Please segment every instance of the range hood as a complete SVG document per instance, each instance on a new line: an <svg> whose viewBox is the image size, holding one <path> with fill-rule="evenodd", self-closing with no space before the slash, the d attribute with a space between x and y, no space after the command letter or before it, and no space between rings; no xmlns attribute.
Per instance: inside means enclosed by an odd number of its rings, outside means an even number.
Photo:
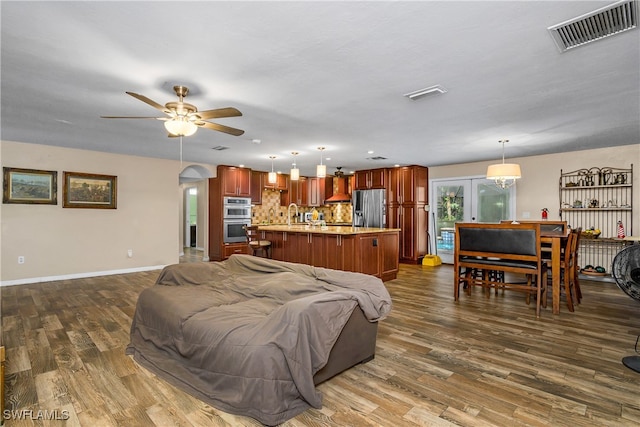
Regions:
<svg viewBox="0 0 640 427"><path fill-rule="evenodd" d="M351 196L348 192L348 182L349 178L343 176L341 177L333 177L333 186L336 190L333 195L329 198L325 200L325 203L351 203Z"/></svg>

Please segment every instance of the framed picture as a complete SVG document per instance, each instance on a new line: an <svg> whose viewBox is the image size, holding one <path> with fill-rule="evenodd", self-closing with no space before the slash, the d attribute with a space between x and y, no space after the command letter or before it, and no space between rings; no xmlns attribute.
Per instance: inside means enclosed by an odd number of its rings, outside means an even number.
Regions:
<svg viewBox="0 0 640 427"><path fill-rule="evenodd" d="M26 204L57 204L57 171L51 171L17 168L3 167L3 203Z"/></svg>
<svg viewBox="0 0 640 427"><path fill-rule="evenodd" d="M63 208L86 208L109 209L116 209L117 205L117 176L72 172L64 171L63 202Z"/></svg>

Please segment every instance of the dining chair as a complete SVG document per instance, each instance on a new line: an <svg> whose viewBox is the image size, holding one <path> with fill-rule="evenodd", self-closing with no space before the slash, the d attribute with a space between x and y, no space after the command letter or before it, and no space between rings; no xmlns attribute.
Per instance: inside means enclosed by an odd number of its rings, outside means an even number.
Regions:
<svg viewBox="0 0 640 427"><path fill-rule="evenodd" d="M570 312L574 312L574 303L579 304L581 300L581 294L577 280L578 274L578 244L581 231L581 227L571 230L566 239L564 247L562 249L562 256L560 264L561 274L561 287L564 291L567 307Z"/></svg>
<svg viewBox="0 0 640 427"><path fill-rule="evenodd" d="M581 240L582 227L579 227L573 230L576 232L574 259L574 283L576 298L578 304L581 302L582 296L579 279L579 273L580 269L579 262L580 238Z"/></svg>
<svg viewBox="0 0 640 427"><path fill-rule="evenodd" d="M244 228L249 248L252 250L252 255L258 256L258 252L264 253L266 258L271 258L271 251L272 241L260 239L260 232L257 226L244 226Z"/></svg>

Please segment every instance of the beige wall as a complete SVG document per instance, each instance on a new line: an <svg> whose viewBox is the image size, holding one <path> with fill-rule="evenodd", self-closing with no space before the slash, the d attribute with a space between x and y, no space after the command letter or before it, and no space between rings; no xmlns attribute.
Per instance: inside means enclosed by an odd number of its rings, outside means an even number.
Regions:
<svg viewBox="0 0 640 427"><path fill-rule="evenodd" d="M1 166L51 170L58 170L58 205L3 204L0 212L1 226L0 279L3 285L107 273L142 270L178 262L180 244L178 230L180 207L178 176L180 172L180 162L174 161L119 155L90 151L2 141L0 153ZM62 174L65 170L118 176L117 209L76 209L62 208ZM25 257L25 264L17 264L18 255ZM127 257L127 249L133 249L133 257Z"/></svg>
<svg viewBox="0 0 640 427"><path fill-rule="evenodd" d="M20 143L1 142L0 159L1 166L53 170L58 170L58 205L0 205L1 234L0 249L0 280L2 285L149 269L177 262L183 246L182 234L183 198L184 186L179 185L180 162ZM640 174L637 167L640 162L640 144L626 146L559 154L508 159L521 164L523 177L517 183L517 217L522 218L522 212L530 212L532 218L537 218L543 206L550 209L550 219L558 219L558 181L561 169L565 171L604 166L625 168L634 163L634 235L640 235ZM118 209L62 209L62 174L63 170L118 175ZM483 176L491 161L428 168L430 179ZM196 184L203 199L199 198L199 217L206 218L207 197L206 180ZM197 238L207 246L207 223L205 219ZM25 257L25 264L17 264L18 255ZM133 249L133 258L127 258L127 249ZM215 171L215 166L208 164L207 169Z"/></svg>
<svg viewBox="0 0 640 427"><path fill-rule="evenodd" d="M506 159L507 163L517 163L521 165L522 178L518 180L516 187L517 219L523 219L523 212L529 212L532 219L540 219L541 208L549 208L549 220L559 220L559 199L558 184L561 171L568 172L584 168L601 167L629 168L632 163L634 167L633 236L640 236L640 172L638 168L640 164L640 144L608 148L579 151L575 152ZM429 168L429 179L435 179L461 177L484 176L488 165L502 161L499 158L495 161L469 163Z"/></svg>

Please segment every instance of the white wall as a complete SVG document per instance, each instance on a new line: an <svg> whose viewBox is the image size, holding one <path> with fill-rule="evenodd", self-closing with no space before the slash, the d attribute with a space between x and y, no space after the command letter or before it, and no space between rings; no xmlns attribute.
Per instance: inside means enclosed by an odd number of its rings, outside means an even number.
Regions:
<svg viewBox="0 0 640 427"><path fill-rule="evenodd" d="M58 205L3 204L1 209L0 280L4 285L117 272L143 270L179 262L179 237L178 232L180 200L177 196L180 162L174 161L111 154L91 151L2 141L0 159L2 166L58 171ZM63 171L83 172L118 176L117 209L94 209L62 208ZM26 263L17 263L18 256L24 256ZM127 256L127 249L133 249L133 258Z"/></svg>
<svg viewBox="0 0 640 427"><path fill-rule="evenodd" d="M539 219L542 208L549 208L549 220L559 220L559 181L561 170L566 173L584 168L601 167L629 168L632 163L634 168L633 232L634 236L640 236L640 144L546 155L516 158L507 158L505 162L521 164L522 178L517 181L516 188L517 210L516 219L523 219L523 212L529 212L532 219ZM470 163L436 167L429 167L429 178L433 179L476 176L484 176L488 165L501 162L501 158L494 161Z"/></svg>

